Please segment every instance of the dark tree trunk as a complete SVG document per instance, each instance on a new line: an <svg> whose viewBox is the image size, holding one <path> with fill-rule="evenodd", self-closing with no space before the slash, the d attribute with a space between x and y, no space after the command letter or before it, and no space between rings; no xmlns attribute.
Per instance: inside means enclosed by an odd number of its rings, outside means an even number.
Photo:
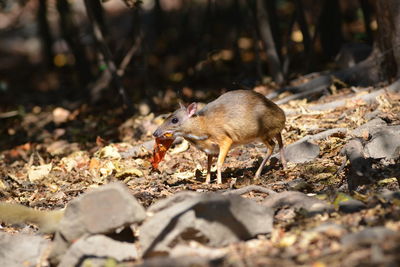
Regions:
<svg viewBox="0 0 400 267"><path fill-rule="evenodd" d="M42 41L43 49L43 54L47 63L48 66L51 67L53 66L53 57L54 57L52 48L53 40L50 29L49 24L47 17L47 0L40 0L39 2L38 15L38 23L40 36Z"/></svg>
<svg viewBox="0 0 400 267"><path fill-rule="evenodd" d="M77 70L80 82L83 86L87 85L90 81L92 76L90 68L90 64L87 58L84 45L81 42L79 38L80 34L77 26L74 21L72 11L69 2L66 0L57 0L57 9L60 16L60 26L62 34L73 54L76 62Z"/></svg>
<svg viewBox="0 0 400 267"><path fill-rule="evenodd" d="M371 5L368 0L360 0L360 4L363 12L364 24L365 29L367 37L367 42L371 45L373 40L373 36L371 27L370 25L371 21L371 17L372 9Z"/></svg>
<svg viewBox="0 0 400 267"><path fill-rule="evenodd" d="M325 0L322 9L319 20L320 25L319 30L320 39L322 48L325 54L330 58L334 58L340 49L343 41L342 30L342 17L339 2L338 0Z"/></svg>
<svg viewBox="0 0 400 267"><path fill-rule="evenodd" d="M376 44L383 58L380 68L384 79L400 78L400 1L396 0L388 0L384 1L374 1L377 16L378 30L377 40Z"/></svg>

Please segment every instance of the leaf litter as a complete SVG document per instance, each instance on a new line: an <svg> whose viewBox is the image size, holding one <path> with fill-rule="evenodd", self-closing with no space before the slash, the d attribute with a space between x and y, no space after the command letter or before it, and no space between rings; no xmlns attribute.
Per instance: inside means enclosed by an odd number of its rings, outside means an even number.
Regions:
<svg viewBox="0 0 400 267"><path fill-rule="evenodd" d="M0 194L2 201L11 201L42 209L51 209L63 207L70 201L90 188L116 181L123 181L143 206L147 208L161 200L183 191L205 192L226 191L254 184L279 192L294 190L322 199L333 205L335 210L310 216L301 209L294 209L290 205L281 207L276 212L272 232L246 241L240 241L214 249L215 256L209 258L219 258L223 265L230 265L234 262L240 262L249 266L272 264L327 266L377 264L400 261L400 221L400 200L392 192L399 191L400 167L400 157L389 159L374 159L372 168L378 171L369 173L369 182L358 186L355 191L349 192L347 184L349 177L349 160L339 152L351 138L351 134L338 133L312 142L320 148L315 158L305 162L288 164L288 168L284 170L273 157L267 165L260 180L254 181L252 177L265 151L263 145L255 143L234 148L227 157L223 174L224 184L204 184L206 156L185 141L173 144L163 160L157 162L159 170L151 168L152 146L140 147L140 152L128 157L124 154L146 142L153 140L151 133L163 120L153 114L131 118L123 122L111 112L104 114L91 113L88 107L74 111L57 108L27 113L22 124L13 127L26 131L33 141L0 152ZM314 135L334 128L346 128L351 131L367 123L371 117L381 118L390 126L400 126L400 95L393 94L379 96L376 104L367 104L363 101L347 102L346 106L327 111L310 111L307 106L318 102L307 103L303 100L293 100L281 107L291 109L301 109L300 114L288 116L286 129L283 133L285 144L291 144L308 135ZM185 255L189 253L205 257L208 246L191 240L174 248L170 255ZM241 195L261 203L270 195L251 191ZM43 128L53 120L58 126L51 131ZM12 226L2 225L2 231L16 232ZM366 237L379 235L391 231L384 239ZM365 142L370 141L370 133L361 133ZM347 214L342 207L353 212ZM360 209L355 208L355 204L362 205ZM328 97L319 103L330 101Z"/></svg>

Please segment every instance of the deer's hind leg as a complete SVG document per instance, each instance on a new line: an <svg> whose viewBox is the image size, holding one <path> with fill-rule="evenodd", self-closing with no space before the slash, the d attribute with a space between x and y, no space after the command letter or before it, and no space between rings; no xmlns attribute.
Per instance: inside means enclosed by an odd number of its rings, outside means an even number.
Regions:
<svg viewBox="0 0 400 267"><path fill-rule="evenodd" d="M280 133L275 136L275 137L278 143L280 155L281 163L282 161L283 168L286 168L287 167L287 163L284 153L284 147L282 138L281 133Z"/></svg>
<svg viewBox="0 0 400 267"><path fill-rule="evenodd" d="M267 147L267 153L255 174L254 179L258 179L259 178L264 167L266 163L271 156L273 152L275 146L275 142L271 139L265 139L267 140L263 140L263 142Z"/></svg>

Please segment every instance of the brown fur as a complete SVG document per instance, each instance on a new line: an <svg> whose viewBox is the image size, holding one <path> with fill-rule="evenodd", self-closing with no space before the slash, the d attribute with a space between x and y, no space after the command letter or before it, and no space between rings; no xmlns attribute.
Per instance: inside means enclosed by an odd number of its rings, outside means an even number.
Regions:
<svg viewBox="0 0 400 267"><path fill-rule="evenodd" d="M262 141L269 149L267 155L256 174L257 178L260 174L262 169L271 154L276 142L272 139L277 139L281 152L281 156L282 162L285 166L285 162L282 149L283 145L281 137L281 133L285 125L285 114L277 105L260 94L249 90L239 90L226 93L208 104L201 110L193 114L192 110L195 110L195 104L191 104L187 109L182 108L174 112L156 131L154 135L159 137L167 132L171 132L176 136L182 136L195 145L195 146L209 155L208 166L209 171L212 160L212 156L218 155L218 161L217 166L218 174L217 176L219 184L221 181L221 167L225 159L226 154L232 146L249 143L256 140ZM173 123L172 119L178 119L180 123ZM206 181L209 182L210 176L208 172Z"/></svg>

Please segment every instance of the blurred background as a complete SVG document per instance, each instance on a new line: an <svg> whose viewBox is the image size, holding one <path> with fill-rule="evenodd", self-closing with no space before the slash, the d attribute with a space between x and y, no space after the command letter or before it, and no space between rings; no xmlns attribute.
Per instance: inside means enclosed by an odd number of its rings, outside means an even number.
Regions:
<svg viewBox="0 0 400 267"><path fill-rule="evenodd" d="M4 146L31 135L25 126L16 126L27 113L38 114L47 108L61 107L69 111L70 121L84 113L86 118L90 118L88 114L110 114L93 125L93 136L104 130L101 126L108 127L123 122L119 118L140 114L145 115L151 112L161 113L176 107L178 101L207 101L227 90L243 88L257 90L265 94L309 80L325 71L350 70L372 56L375 51L380 51L379 59L395 55L392 43L386 42L378 26L386 23L395 27L390 19L395 16L399 5L396 1L336 0L186 0L114 0L102 1L80 0L0 0L0 125L0 135L8 138L0 142ZM397 75L397 69L386 62L387 71L374 61L373 72L359 72L341 79L351 85L372 85L389 80ZM45 120L37 116L25 123L31 127ZM80 130L81 124L77 123L76 130Z"/></svg>

